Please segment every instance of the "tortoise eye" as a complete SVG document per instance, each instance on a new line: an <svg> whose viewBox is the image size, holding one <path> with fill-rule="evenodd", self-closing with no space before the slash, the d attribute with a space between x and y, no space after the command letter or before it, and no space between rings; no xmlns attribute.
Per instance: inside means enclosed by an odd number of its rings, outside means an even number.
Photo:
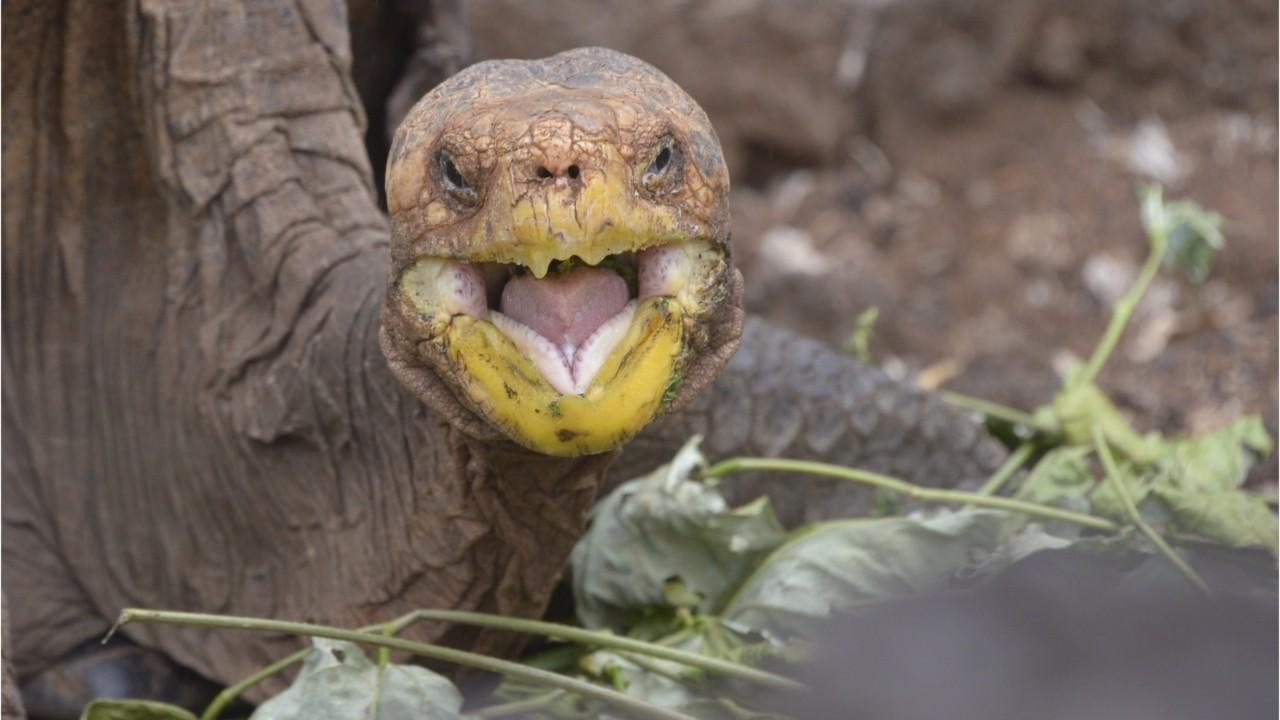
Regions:
<svg viewBox="0 0 1280 720"><path fill-rule="evenodd" d="M456 200L467 205L474 205L479 200L475 189L467 181L446 150L439 153L439 164L445 190Z"/></svg>
<svg viewBox="0 0 1280 720"><path fill-rule="evenodd" d="M649 191L657 192L668 180L672 167L677 165L679 157L679 148L671 138L667 138L661 145L642 177L642 183Z"/></svg>
<svg viewBox="0 0 1280 720"><path fill-rule="evenodd" d="M470 186L456 166L447 152L442 151L440 155L440 163L444 177L452 189L460 190L469 189Z"/></svg>
<svg viewBox="0 0 1280 720"><path fill-rule="evenodd" d="M661 149L649 168L649 172L657 174L664 173L670 163L672 152L671 145L666 145Z"/></svg>

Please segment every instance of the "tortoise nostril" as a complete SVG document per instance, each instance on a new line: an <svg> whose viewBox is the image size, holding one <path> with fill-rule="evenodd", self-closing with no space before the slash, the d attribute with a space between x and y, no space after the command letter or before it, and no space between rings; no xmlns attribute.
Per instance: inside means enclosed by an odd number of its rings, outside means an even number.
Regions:
<svg viewBox="0 0 1280 720"><path fill-rule="evenodd" d="M578 179L580 172L579 167L575 164L569 166L567 170L568 176L572 179Z"/></svg>
<svg viewBox="0 0 1280 720"><path fill-rule="evenodd" d="M551 171L544 166L540 166L537 170L537 176L543 179L550 178L552 175Z"/></svg>

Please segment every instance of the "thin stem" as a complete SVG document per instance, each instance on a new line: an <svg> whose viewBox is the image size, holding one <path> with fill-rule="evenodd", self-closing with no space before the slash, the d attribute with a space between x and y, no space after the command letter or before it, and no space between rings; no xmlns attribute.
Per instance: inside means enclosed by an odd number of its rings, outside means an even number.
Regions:
<svg viewBox="0 0 1280 720"><path fill-rule="evenodd" d="M116 627L135 621L277 633L326 638L391 649L491 672L574 693L629 711L639 717L666 720L692 720L689 715L657 706L592 683L508 661L450 648L411 641L384 635L303 623L253 618L130 608L122 612Z"/></svg>
<svg viewBox="0 0 1280 720"><path fill-rule="evenodd" d="M249 688L275 675L304 660L310 649L304 649L279 660L257 671L236 683L222 690L206 708L201 716L201 720L216 720L227 705L233 701Z"/></svg>
<svg viewBox="0 0 1280 720"><path fill-rule="evenodd" d="M375 681L371 702L367 710L366 716L367 720L376 720L379 712L380 701L386 669L390 659L390 650L384 646L377 649L377 665ZM383 635L389 637L394 635L389 624L381 628Z"/></svg>
<svg viewBox="0 0 1280 720"><path fill-rule="evenodd" d="M1120 473L1100 427L1095 425L1093 429L1093 443L1101 459L1107 478L1121 502L1129 518L1169 560L1180 571L1199 589L1206 595L1212 595L1210 588L1194 569L1179 556L1167 543L1141 516L1133 500L1124 486Z"/></svg>
<svg viewBox="0 0 1280 720"><path fill-rule="evenodd" d="M305 660L310 648L295 652L255 672L234 684L223 689L206 708L201 716L201 720L217 720L225 707L250 688L281 672ZM373 632L381 629L384 634L394 635L404 628L395 626L396 621L381 625L371 625L360 628L360 632ZM384 652L389 660L389 652L384 648L379 650L379 664L383 664ZM111 633L115 632L116 627L112 627Z"/></svg>
<svg viewBox="0 0 1280 720"><path fill-rule="evenodd" d="M1084 369L1072 379L1072 383L1087 384L1095 380L1113 352L1134 312L1157 274L1165 251L1166 241L1162 235L1153 234L1150 239L1150 252L1135 284L1113 308L1110 320L1102 338Z"/></svg>
<svg viewBox="0 0 1280 720"><path fill-rule="evenodd" d="M426 609L412 612L388 625L398 630L413 622L428 620L483 627L507 631L534 634L567 641L654 657L784 690L803 691L807 689L803 684L789 678L741 664L701 655L657 644L616 635L562 624L465 611Z"/></svg>
<svg viewBox="0 0 1280 720"><path fill-rule="evenodd" d="M977 492L978 495L993 496L997 494L1002 487L1030 458L1036 449L1032 443L1023 443L1010 455L1002 465Z"/></svg>
<svg viewBox="0 0 1280 720"><path fill-rule="evenodd" d="M495 718L516 715L522 715L548 707L566 694L564 690L554 690L553 691L522 700L487 706L471 713L470 716L477 718Z"/></svg>
<svg viewBox="0 0 1280 720"><path fill-rule="evenodd" d="M1033 430L1049 431L1053 429L1041 427L1030 413L998 403L954 392L945 391L940 393L942 399L951 405L980 413L986 416L1000 419L1015 425L1021 425Z"/></svg>
<svg viewBox="0 0 1280 720"><path fill-rule="evenodd" d="M1110 532L1118 531L1121 527L1106 519L1008 498L982 495L970 492L921 487L895 478L866 471L809 461L767 458L752 458L743 457L727 459L706 470L706 477L717 477L740 471L775 471L794 472L838 478L882 488L925 501L963 504L1007 510L1044 518L1059 520Z"/></svg>
<svg viewBox="0 0 1280 720"><path fill-rule="evenodd" d="M640 655L619 650L617 654L645 671L662 677L668 680L678 683L683 683L688 681L689 677L682 677L673 671L660 667L657 663L650 659Z"/></svg>

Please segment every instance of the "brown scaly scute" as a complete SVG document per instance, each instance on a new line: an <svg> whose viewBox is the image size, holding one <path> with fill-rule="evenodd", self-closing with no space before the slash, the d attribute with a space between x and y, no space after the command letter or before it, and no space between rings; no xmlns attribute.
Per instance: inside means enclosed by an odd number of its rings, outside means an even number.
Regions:
<svg viewBox="0 0 1280 720"><path fill-rule="evenodd" d="M614 387L634 392L644 413L615 428L617 443L649 417L668 412L635 440L646 460L662 458L695 431L717 455L756 452L908 466L940 483L979 478L999 460L974 424L834 352L756 322L746 324L744 351L726 366L743 326L739 280L728 255L727 184L710 129L692 101L646 64L595 49L542 61L480 65L444 85L416 110L390 166L394 235L377 207L341 3L265 0L99 2L95 0L16 0L3 4L3 377L3 579L14 671L25 682L104 632L123 606L162 607L360 626L422 607L462 608L527 616L541 613L614 455L610 439L564 440L559 457L527 450L538 424L492 400L494 370L447 351L484 340L536 390L546 381L524 347L573 387L558 407L608 400ZM482 316L530 317L488 296L488 279L519 276L535 297L554 298L553 275L596 298L582 264L611 268L627 281L631 314L599 326L574 352L505 325L523 346ZM125 636L217 681L229 683L301 646L295 637L130 624ZM424 624L412 636L491 653L513 652L519 641L496 633ZM554 113L538 95L578 98ZM438 269L443 286L424 282L412 269ZM443 343L451 327L474 331Z"/></svg>

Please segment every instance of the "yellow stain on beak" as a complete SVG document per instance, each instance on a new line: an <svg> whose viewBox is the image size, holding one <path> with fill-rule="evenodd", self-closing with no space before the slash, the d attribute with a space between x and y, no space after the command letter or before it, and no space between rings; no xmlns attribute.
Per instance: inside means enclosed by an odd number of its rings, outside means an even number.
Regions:
<svg viewBox="0 0 1280 720"><path fill-rule="evenodd" d="M523 353L491 323L466 316L456 317L445 335L449 360L463 371L458 373L471 400L522 445L537 452L557 456L578 456L602 452L618 447L647 425L659 410L673 374L682 339L682 314L678 304L657 296L642 302L627 332L600 369L588 390L581 395L563 396L551 386Z"/></svg>
<svg viewBox="0 0 1280 720"><path fill-rule="evenodd" d="M537 278L543 278L552 262L576 256L593 266L611 255L677 241L686 237L676 213L669 207L644 200L629 180L630 170L620 158L610 156L601 166L584 168L580 180L561 178L529 188L512 188L509 176L505 178L499 195L513 198L511 204L493 203L494 212L502 217L487 227L484 234L473 239L471 247L483 248L470 259L523 264ZM500 232L490 232L489 227L500 228Z"/></svg>

